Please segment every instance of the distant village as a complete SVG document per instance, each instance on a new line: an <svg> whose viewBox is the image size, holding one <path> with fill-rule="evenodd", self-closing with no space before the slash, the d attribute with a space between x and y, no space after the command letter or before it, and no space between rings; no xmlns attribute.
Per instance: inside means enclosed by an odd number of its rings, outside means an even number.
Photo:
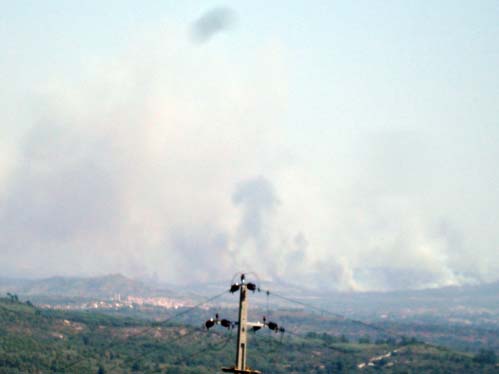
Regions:
<svg viewBox="0 0 499 374"><path fill-rule="evenodd" d="M189 300L183 300L165 297L152 297L130 296L122 297L118 293L108 300L97 300L78 303L72 303L50 304L46 303L38 304L39 307L48 309L71 310L102 309L117 309L128 308L132 309L136 307L149 306L159 307L167 309L176 309L186 307L191 307L195 304Z"/></svg>

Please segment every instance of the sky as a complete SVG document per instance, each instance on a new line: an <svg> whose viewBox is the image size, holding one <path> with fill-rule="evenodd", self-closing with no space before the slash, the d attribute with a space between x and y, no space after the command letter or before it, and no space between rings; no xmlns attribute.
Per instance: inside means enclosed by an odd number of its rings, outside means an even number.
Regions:
<svg viewBox="0 0 499 374"><path fill-rule="evenodd" d="M226 3L207 1L5 1L0 1L0 263L2 274L10 277L89 276L113 273L180 283L228 280L236 271L253 271L264 279L346 291L409 289L499 281L499 1L233 1Z"/></svg>

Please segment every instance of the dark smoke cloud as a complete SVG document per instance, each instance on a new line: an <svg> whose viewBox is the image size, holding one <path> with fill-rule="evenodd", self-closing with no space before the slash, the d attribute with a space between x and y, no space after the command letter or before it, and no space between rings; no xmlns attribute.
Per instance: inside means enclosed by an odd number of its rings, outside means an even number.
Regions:
<svg viewBox="0 0 499 374"><path fill-rule="evenodd" d="M228 8L222 7L213 9L205 13L197 20L194 23L191 29L193 40L198 43L203 43L208 41L217 34L230 28L235 23L236 17L234 12Z"/></svg>
<svg viewBox="0 0 499 374"><path fill-rule="evenodd" d="M260 176L240 183L233 195L233 200L234 204L242 207L243 215L239 229L239 233L242 241L252 238L257 242L262 244L265 239L265 221L278 203L274 188L270 182L265 178Z"/></svg>
<svg viewBox="0 0 499 374"><path fill-rule="evenodd" d="M306 252L309 245L308 241L302 232L294 233L283 227L276 219L282 212L278 209L281 205L276 189L269 179L259 176L244 181L238 184L232 196L233 204L240 209L241 216L238 225L234 242L235 248L233 262L245 268L249 268L273 279L282 279L283 275L297 274L304 270L306 257Z"/></svg>

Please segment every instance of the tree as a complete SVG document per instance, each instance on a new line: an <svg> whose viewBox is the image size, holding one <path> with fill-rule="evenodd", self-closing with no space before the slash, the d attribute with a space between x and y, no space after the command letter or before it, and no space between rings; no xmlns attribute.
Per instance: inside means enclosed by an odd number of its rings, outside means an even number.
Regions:
<svg viewBox="0 0 499 374"><path fill-rule="evenodd" d="M8 291L7 295L9 298L11 302L18 302L19 300L17 294L13 294L9 292Z"/></svg>
<svg viewBox="0 0 499 374"><path fill-rule="evenodd" d="M364 335L364 336L359 338L358 341L359 344L370 344L371 340L370 341L370 336L368 335Z"/></svg>
<svg viewBox="0 0 499 374"><path fill-rule="evenodd" d="M474 356L473 361L477 363L484 364L495 364L497 360L497 358L496 353L492 350L488 350L482 349Z"/></svg>
<svg viewBox="0 0 499 374"><path fill-rule="evenodd" d="M139 362L137 361L135 361L132 366L132 368L131 368L133 372L137 372L140 371L141 367Z"/></svg>

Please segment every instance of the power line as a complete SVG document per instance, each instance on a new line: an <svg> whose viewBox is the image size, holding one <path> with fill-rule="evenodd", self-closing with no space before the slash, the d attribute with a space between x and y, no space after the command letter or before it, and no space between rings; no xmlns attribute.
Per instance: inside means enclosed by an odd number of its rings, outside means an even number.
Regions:
<svg viewBox="0 0 499 374"><path fill-rule="evenodd" d="M177 337L177 338L164 342L170 344L175 343L186 338L190 337L196 333L201 333L206 332L206 330L197 328L199 329L194 329L188 333ZM207 346L195 352L188 355L182 356L175 361L183 361L188 358L192 358L191 356L200 354L210 348L212 348L215 346L212 344L208 344ZM156 348L141 354L131 359L133 361L137 361L158 351L161 348ZM231 333L228 338L222 342L223 344L220 349L224 348L228 343L228 341L233 337ZM116 364L107 370L111 371L117 368L120 364Z"/></svg>
<svg viewBox="0 0 499 374"><path fill-rule="evenodd" d="M221 297L230 291L226 290L216 295L211 297L206 300L195 305L164 320L158 323L161 325L164 325L172 320L189 313L198 308L212 301Z"/></svg>
<svg viewBox="0 0 499 374"><path fill-rule="evenodd" d="M192 353L182 356L174 361L177 361L175 362L191 360L195 358L208 351L215 351L217 352L223 350L228 344L233 337L233 334L229 334L227 338L225 340L218 344L208 344L197 350ZM153 370L151 373L157 372Z"/></svg>
<svg viewBox="0 0 499 374"><path fill-rule="evenodd" d="M384 333L389 337L406 338L407 336L383 327L351 318L345 316L303 301L288 297L268 290L264 290L252 283L245 283L245 274L241 274L241 283L232 284L230 289L209 298L193 306L181 311L162 321L158 322L152 322L150 327L130 335L126 336L127 340L146 334L167 324L173 320L185 315L202 306L224 295L228 292L240 291L239 322L235 323L225 320L219 320L217 315L217 320L210 320L225 327L224 321L229 323L231 328L238 325L238 347L236 360L236 364L232 369L223 371L242 372L259 372L249 370L246 365L246 328L242 329L243 326L252 327L255 331L263 327L267 327L276 332L286 333L303 339L304 336L292 331L286 331L275 323L271 322L267 323L264 316L264 323L259 322L253 323L246 322L247 306L247 302L246 295L247 291L265 292L267 300L267 313L270 314L269 301L269 296L274 296L289 303L299 305L321 313L331 315L338 319L362 326L369 329ZM167 341L169 343L173 343L199 332L199 330L193 330L188 333ZM65 371L88 359L87 357L83 357L61 368ZM155 348L150 351L146 352L130 359L136 361L155 352L159 348ZM345 349L329 345L327 342L324 342L325 347L343 353L349 353ZM443 348L426 342L420 341L424 345L439 349ZM103 348L108 350L118 343L116 341L110 343L107 347ZM114 370L119 364L116 364L108 370ZM198 354L202 353L207 348L203 348ZM229 337L225 345L227 345L231 337ZM244 315L241 314L244 308ZM3 309L8 309L2 306Z"/></svg>
<svg viewBox="0 0 499 374"><path fill-rule="evenodd" d="M191 336L198 332L200 332L200 330L196 329L194 329L188 333L179 336L174 339L169 340L168 343L172 344ZM143 353L135 357L131 358L132 361L136 361L140 360L156 351L156 349L153 349L153 350ZM117 368L118 368L119 364L114 364L111 368L107 369L107 370L111 371Z"/></svg>
<svg viewBox="0 0 499 374"><path fill-rule="evenodd" d="M341 314L337 313L318 307L314 305L290 298L268 290L260 290L260 292L265 292L276 297L286 301L292 303L306 307L317 311L324 314L328 314L342 320L356 324L374 330L385 333L386 335L394 337L401 337L404 335L392 331L386 328L358 320L347 317Z"/></svg>
<svg viewBox="0 0 499 374"><path fill-rule="evenodd" d="M248 322L248 296L250 291L253 292L257 291L257 287L254 283L246 281L246 274L241 273L240 278L240 282L233 283L230 288L231 293L239 292L239 298L238 321L234 322L224 319L220 319L218 313L214 319L212 318L205 322L205 325L208 329L216 325L220 325L226 328L232 328L237 326L237 339L235 363L233 367L226 367L222 368L223 372L254 374L260 374L260 371L251 369L247 364L248 341L247 336L248 331L257 331L265 327L275 332L284 332L283 328L279 327L277 323L269 321L267 322L266 317L263 318L263 322Z"/></svg>
<svg viewBox="0 0 499 374"><path fill-rule="evenodd" d="M210 343L198 350L194 352L187 355L182 356L179 358L175 359L176 362L180 361L184 361L188 359L191 359L209 350L213 351L215 347L217 351L223 349L229 342L232 337L231 333L226 339L219 344L214 345ZM177 342L183 339L190 337L196 333L205 332L205 330L201 329L194 329L188 333L171 340L168 340L167 343L172 344ZM136 362L150 355L159 350L159 347L152 350L141 354L135 357L130 360ZM116 364L105 370L111 372L116 369L120 366L120 364ZM148 370L144 371L144 373L149 372L153 373L156 372L153 368Z"/></svg>
<svg viewBox="0 0 499 374"><path fill-rule="evenodd" d="M198 350L193 353L186 355L185 355L178 359L176 359L176 362L183 361L194 358L201 354L202 353L206 352L207 348L208 348L212 351L220 351L226 347L230 341L235 336L231 333L229 333L225 340L222 342L218 344L208 344L204 347Z"/></svg>
<svg viewBox="0 0 499 374"><path fill-rule="evenodd" d="M303 302L292 298L287 297L271 291L258 288L258 292L264 292L268 295L272 295L288 302L303 306L317 311L322 313L331 315L342 320L350 322L374 330L381 332L390 337L398 338L402 339L408 337L405 335L400 333L384 327L379 326L344 316L344 315L327 310L308 303ZM446 350L446 348L420 340L419 341L420 344L440 350ZM293 335L300 336L299 334L293 333L289 331L285 331Z"/></svg>
<svg viewBox="0 0 499 374"><path fill-rule="evenodd" d="M175 319L180 317L193 311L201 306L210 302L226 294L229 290L225 290L225 291L209 298L208 299L178 313L177 313L170 317L160 322L154 322L151 327L144 330L128 336L128 339L143 335L154 330L158 327L160 327ZM83 357L65 366L62 370L65 371L77 365L88 358ZM112 346L118 343L112 343L105 348L109 350Z"/></svg>

